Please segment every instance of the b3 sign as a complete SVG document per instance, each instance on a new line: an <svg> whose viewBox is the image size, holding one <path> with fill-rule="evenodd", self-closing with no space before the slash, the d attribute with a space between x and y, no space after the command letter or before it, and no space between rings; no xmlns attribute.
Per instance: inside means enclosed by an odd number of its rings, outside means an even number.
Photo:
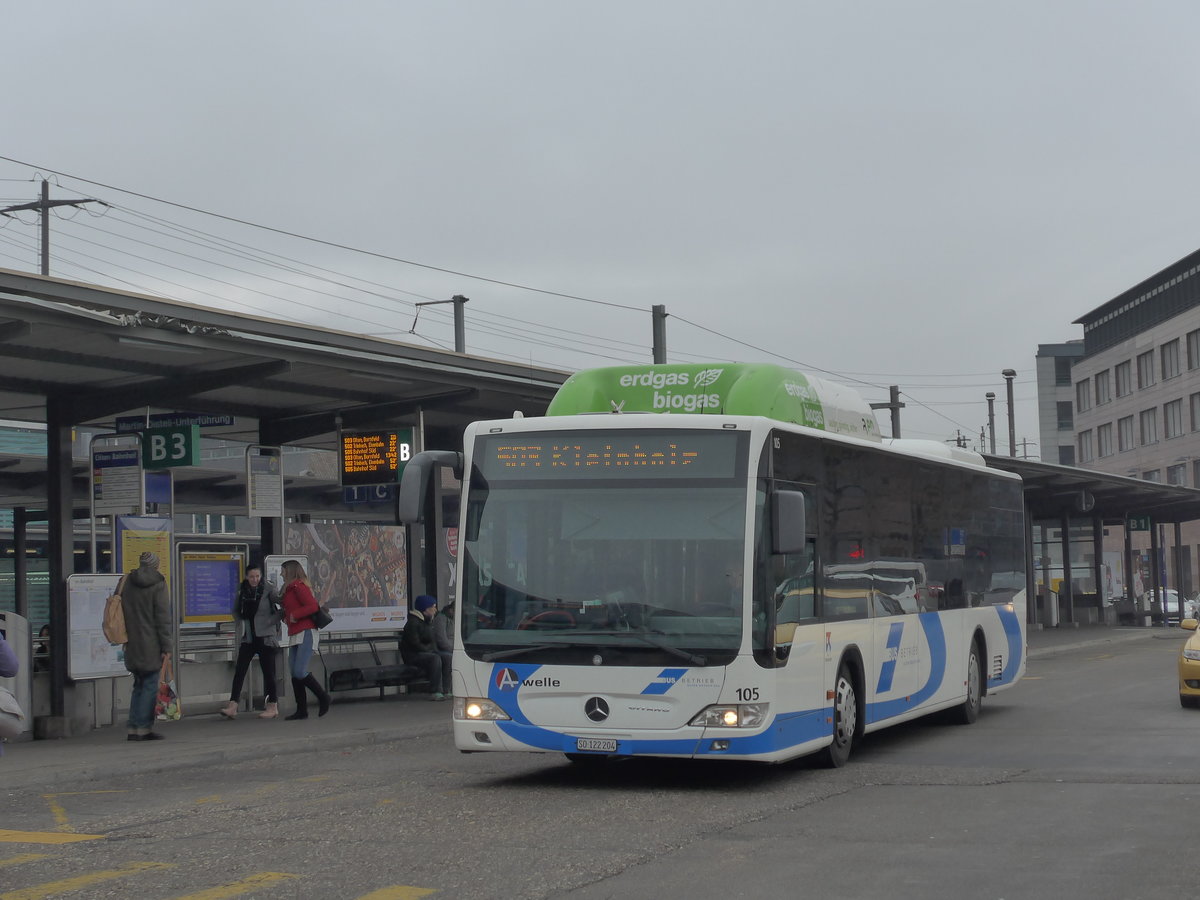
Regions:
<svg viewBox="0 0 1200 900"><path fill-rule="evenodd" d="M146 429L141 435L142 463L146 470L183 466L199 465L200 434L198 425Z"/></svg>

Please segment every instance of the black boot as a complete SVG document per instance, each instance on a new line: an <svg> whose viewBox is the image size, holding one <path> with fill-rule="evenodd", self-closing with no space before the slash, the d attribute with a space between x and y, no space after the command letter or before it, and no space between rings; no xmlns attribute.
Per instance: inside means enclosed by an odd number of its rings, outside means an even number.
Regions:
<svg viewBox="0 0 1200 900"><path fill-rule="evenodd" d="M318 701L319 707L319 717L324 715L328 712L330 705L330 699L329 695L312 673L308 673L302 683L309 689L310 689Z"/></svg>
<svg viewBox="0 0 1200 900"><path fill-rule="evenodd" d="M296 709L294 713L286 717L286 720L300 720L308 718L307 707L307 695L305 689L305 681L293 678L291 680L294 698L296 703Z"/></svg>

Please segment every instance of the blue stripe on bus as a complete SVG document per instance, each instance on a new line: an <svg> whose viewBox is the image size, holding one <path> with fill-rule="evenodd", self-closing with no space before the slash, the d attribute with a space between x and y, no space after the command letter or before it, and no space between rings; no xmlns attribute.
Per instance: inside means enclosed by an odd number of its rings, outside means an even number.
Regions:
<svg viewBox="0 0 1200 900"><path fill-rule="evenodd" d="M1010 607L998 607L997 611L1008 642L1008 654L1006 666L998 679L989 679L989 685L1002 685L1011 683L1015 680L1021 664L1023 653L1021 627L1020 621L1014 609Z"/></svg>
<svg viewBox="0 0 1200 900"><path fill-rule="evenodd" d="M890 624L886 647L889 652L889 658L882 665L876 691L878 693L887 693L892 687L904 625L901 620Z"/></svg>
<svg viewBox="0 0 1200 900"><path fill-rule="evenodd" d="M673 687L676 682L686 674L687 669L683 668L665 669L640 693L644 695L660 695L665 694Z"/></svg>
<svg viewBox="0 0 1200 900"><path fill-rule="evenodd" d="M917 615L924 632L929 654L929 674L925 685L909 696L867 704L866 715L867 722L871 723L902 714L932 697L940 688L945 675L947 654L946 649L946 641L939 612L930 612Z"/></svg>

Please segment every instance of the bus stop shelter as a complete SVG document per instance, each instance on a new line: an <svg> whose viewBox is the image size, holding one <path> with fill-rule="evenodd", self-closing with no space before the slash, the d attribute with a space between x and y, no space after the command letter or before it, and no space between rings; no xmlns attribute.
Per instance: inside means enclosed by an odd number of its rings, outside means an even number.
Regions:
<svg viewBox="0 0 1200 900"><path fill-rule="evenodd" d="M46 425L46 459L0 459L0 506L20 511L22 521L40 517L48 522L51 622L67 622L66 578L73 572L74 518L87 514L90 472L72 459L72 431L85 426L109 433L117 416L180 412L229 416L232 424L205 430L205 436L270 447L295 445L334 451L341 431L403 425L413 428L415 449L456 448L466 423L481 419L540 414L569 373L194 305L0 268L0 419ZM245 486L231 473L178 470L174 498L180 510L244 505ZM336 484L306 488L288 485L288 512L335 517L352 515ZM66 627L51 627L50 737L63 720L68 632ZM262 518L261 537L263 553L277 552L283 519Z"/></svg>
<svg viewBox="0 0 1200 900"><path fill-rule="evenodd" d="M1172 528L1176 555L1162 573L1157 565L1151 566L1149 587L1155 597L1163 597L1166 588L1175 588L1182 599L1185 584L1168 584L1172 570L1177 575L1184 570L1177 555L1182 544L1181 525L1200 519L1200 490L1162 484L1090 470L989 454L985 459L989 466L1017 474L1023 479L1026 514L1027 587L1031 623L1052 627L1062 623L1075 624L1082 609L1103 610L1105 600L1102 589L1084 593L1073 586L1084 580L1098 587L1105 583L1102 571L1105 529L1121 528L1123 536L1122 549L1124 565L1126 601L1132 601L1133 529L1149 530L1151 558L1160 558L1160 526ZM1058 604L1038 603L1037 572L1049 570L1045 548L1051 531L1058 530L1064 596ZM1091 567L1085 567L1070 550L1070 535L1081 530L1090 534ZM1049 586L1043 578L1043 600L1049 599ZM1163 616L1176 611L1162 610Z"/></svg>

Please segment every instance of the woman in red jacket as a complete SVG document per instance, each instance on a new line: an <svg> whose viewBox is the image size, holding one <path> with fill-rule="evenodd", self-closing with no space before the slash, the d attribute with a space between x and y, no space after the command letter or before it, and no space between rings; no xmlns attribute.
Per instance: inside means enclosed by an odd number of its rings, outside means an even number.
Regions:
<svg viewBox="0 0 1200 900"><path fill-rule="evenodd" d="M281 602L289 636L303 635L289 647L289 663L296 708L295 712L285 718L291 720L308 718L306 688L312 691L319 704L319 716L323 716L329 711L330 697L318 681L309 671L309 664L318 641L318 632L311 617L318 610L318 603L311 589L311 584L300 562L296 560L288 560L281 566L281 574L284 586Z"/></svg>

